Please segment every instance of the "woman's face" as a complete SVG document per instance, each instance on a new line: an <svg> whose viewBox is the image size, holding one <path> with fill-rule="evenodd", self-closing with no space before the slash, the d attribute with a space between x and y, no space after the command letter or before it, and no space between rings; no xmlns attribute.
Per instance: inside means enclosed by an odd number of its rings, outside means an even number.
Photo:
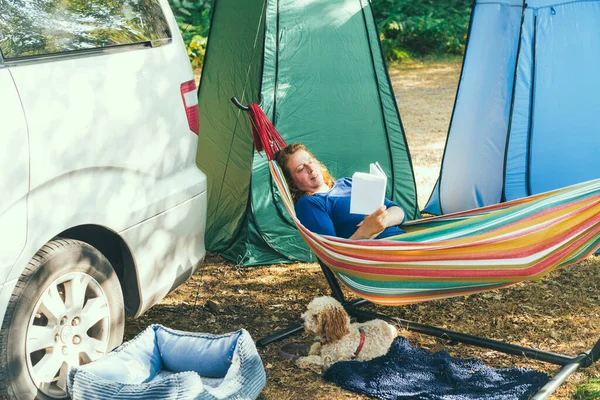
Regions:
<svg viewBox="0 0 600 400"><path fill-rule="evenodd" d="M312 157L309 153L304 150L298 150L289 157L287 165L294 183L299 190L309 193L315 193L321 189L324 184L324 182L319 162Z"/></svg>

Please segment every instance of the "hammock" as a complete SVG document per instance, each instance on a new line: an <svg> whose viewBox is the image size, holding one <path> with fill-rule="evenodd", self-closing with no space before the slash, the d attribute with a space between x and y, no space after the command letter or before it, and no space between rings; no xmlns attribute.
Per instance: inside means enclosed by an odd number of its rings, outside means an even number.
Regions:
<svg viewBox="0 0 600 400"><path fill-rule="evenodd" d="M265 152L269 161L270 171L280 192L283 203L303 238L318 258L332 293L351 316L361 321L380 318L409 330L445 339L563 366L550 381L533 396L531 400L544 400L578 369L590 366L600 358L600 339L588 350L573 357L495 340L396 318L357 308L368 301L385 305L399 305L470 294L507 286L526 280L538 279L553 270L584 259L600 247L600 179L529 197L483 208L410 222L402 225L405 234L378 240L352 240L316 234L305 228L296 217L293 202L281 169L273 160L275 152L286 144L257 104L244 107L233 97L234 104L249 113L256 150ZM284 339L303 330L301 324L296 324L258 341L257 345L263 347L270 343ZM358 294L361 298L347 302L338 282L342 282L350 291Z"/></svg>
<svg viewBox="0 0 600 400"><path fill-rule="evenodd" d="M317 256L350 291L371 302L386 305L399 305L470 294L508 286L522 281L538 279L555 269L577 262L594 253L600 246L600 179L533 196L483 208L405 223L401 227L408 233L379 240L352 240L316 234L305 228L296 217L293 202L281 169L273 160L275 152L286 144L257 104L250 104L249 111L257 151L264 150L269 160L270 171L281 194L283 203L306 243Z"/></svg>

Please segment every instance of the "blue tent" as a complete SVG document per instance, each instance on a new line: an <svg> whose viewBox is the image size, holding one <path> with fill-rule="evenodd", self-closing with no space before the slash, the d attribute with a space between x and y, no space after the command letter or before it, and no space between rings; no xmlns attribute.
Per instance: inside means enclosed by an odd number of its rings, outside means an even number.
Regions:
<svg viewBox="0 0 600 400"><path fill-rule="evenodd" d="M439 178L429 201L424 211L434 214L446 214L511 200L600 177L600 0L533 0L525 1L507 0L496 1L476 0L472 13L466 52Z"/></svg>

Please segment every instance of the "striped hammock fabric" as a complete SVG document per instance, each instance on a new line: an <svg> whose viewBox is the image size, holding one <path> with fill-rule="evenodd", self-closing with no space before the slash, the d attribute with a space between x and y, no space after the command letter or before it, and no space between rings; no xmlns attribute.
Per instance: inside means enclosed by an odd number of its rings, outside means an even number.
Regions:
<svg viewBox="0 0 600 400"><path fill-rule="evenodd" d="M305 228L296 217L293 202L282 172L276 162L270 161L270 170L286 208L306 242L319 259L325 263L348 289L371 302L386 305L399 305L470 294L508 286L521 281L538 279L553 270L581 260L594 253L600 246L600 179L558 190L488 207L410 222L403 225L406 234L379 240L352 240L316 234Z"/></svg>
<svg viewBox="0 0 600 400"><path fill-rule="evenodd" d="M408 233L379 240L352 240L316 234L305 228L296 217L294 205L283 174L276 162L269 161L270 171L279 190L283 203L309 247L349 290L374 303L386 305L401 305L476 293L508 286L522 281L539 279L553 270L579 261L593 254L600 246L600 179L529 197L473 210L409 222L401 226ZM249 114L256 149L265 152L269 160L273 160L276 151L286 144L258 105L248 104Z"/></svg>

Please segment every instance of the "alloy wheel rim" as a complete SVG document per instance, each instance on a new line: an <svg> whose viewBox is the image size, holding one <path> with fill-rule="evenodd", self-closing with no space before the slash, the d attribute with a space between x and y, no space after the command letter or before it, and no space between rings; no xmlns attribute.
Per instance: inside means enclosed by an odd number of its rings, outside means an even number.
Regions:
<svg viewBox="0 0 600 400"><path fill-rule="evenodd" d="M105 354L108 348L110 324L110 309L107 298L99 283L91 276L82 272L72 272L61 276L45 287L34 308L28 324L25 346L28 372L36 387L47 396L57 398L67 398L67 376L69 369L95 360Z"/></svg>

